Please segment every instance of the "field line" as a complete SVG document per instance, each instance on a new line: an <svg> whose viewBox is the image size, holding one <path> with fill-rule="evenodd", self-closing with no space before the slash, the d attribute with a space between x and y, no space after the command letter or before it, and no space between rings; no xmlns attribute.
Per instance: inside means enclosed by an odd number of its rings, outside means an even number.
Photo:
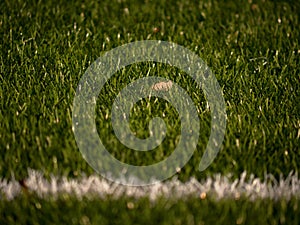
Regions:
<svg viewBox="0 0 300 225"><path fill-rule="evenodd" d="M272 174L266 174L263 180L254 177L253 175L247 176L246 172L243 172L238 179L233 179L228 176L224 176L217 174L204 180L199 181L193 178L184 183L175 178L149 186L139 187L133 187L121 185L109 181L98 175L92 175L88 177L82 177L78 179L72 178L52 176L50 179L46 179L41 172L29 169L28 172L29 176L22 183L14 179L8 180L4 179L0 179L0 199L4 199L12 200L24 192L36 194L41 197L56 197L65 194L73 195L79 198L90 196L104 198L108 196L115 198L119 198L124 196L137 198L144 197L148 197L153 201L162 196L166 198L182 198L191 197L204 198L211 196L217 199L229 198L238 199L243 196L251 200L268 198L274 200L284 199L288 200L293 197L300 198L300 180L297 173L291 172L287 177L276 180Z"/></svg>

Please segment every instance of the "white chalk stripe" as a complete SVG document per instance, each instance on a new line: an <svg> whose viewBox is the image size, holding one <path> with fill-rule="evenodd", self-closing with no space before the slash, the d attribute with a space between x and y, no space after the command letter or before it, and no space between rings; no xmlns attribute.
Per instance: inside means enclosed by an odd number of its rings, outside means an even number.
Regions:
<svg viewBox="0 0 300 225"><path fill-rule="evenodd" d="M292 172L285 178L281 177L278 181L270 174L265 175L264 180L260 180L252 175L246 180L246 172L242 173L239 179L231 179L230 176L223 176L218 174L201 181L192 178L187 182L183 183L176 178L149 186L137 187L124 186L107 180L98 175L94 175L87 177L83 177L79 179L73 179L62 177L51 176L50 180L46 179L41 172L28 169L29 176L22 184L14 179L8 180L4 179L0 179L0 198L11 200L20 195L25 191L36 194L41 197L48 197L46 196L56 197L62 194L67 194L74 195L79 198L93 196L103 198L109 195L115 198L119 198L124 196L133 197L148 197L153 201L159 197L163 196L167 198L183 198L191 196L204 199L208 196L212 196L217 199L228 198L236 199L244 196L251 200L259 198L269 198L274 200L283 199L289 200L292 197L300 198L300 181L297 173Z"/></svg>

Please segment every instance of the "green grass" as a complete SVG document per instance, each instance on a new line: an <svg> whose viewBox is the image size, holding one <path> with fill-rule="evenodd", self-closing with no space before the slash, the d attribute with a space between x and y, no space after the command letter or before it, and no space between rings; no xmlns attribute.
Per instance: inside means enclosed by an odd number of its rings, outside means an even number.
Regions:
<svg viewBox="0 0 300 225"><path fill-rule="evenodd" d="M294 199L288 202L283 200L274 205L273 200L259 200L252 202L242 198L237 200L230 200L226 199L219 201L212 199L204 199L204 200L192 198L176 201L162 198L154 205L146 198L139 199L123 198L116 200L112 198L106 200L85 198L81 200L67 196L55 200L51 199L42 199L30 196L26 197L18 198L12 202L1 201L0 206L1 216L0 220L1 224L101 224L179 224L187 225L219 224L299 224L299 208L300 200Z"/></svg>
<svg viewBox="0 0 300 225"><path fill-rule="evenodd" d="M290 171L299 171L300 101L300 73L299 18L300 4L289 1L241 1L237 2L233 1L172 1L76 1L72 4L65 1L22 1L14 0L0 2L0 35L1 39L0 72L0 177L21 179L27 176L27 168L42 170L47 176L52 173L72 177L94 173L93 169L85 162L77 147L72 130L72 104L78 82L90 64L106 52L117 46L139 40L161 40L175 42L193 51L205 61L214 73L223 91L228 115L226 134L221 151L211 166L202 173L198 172L198 166L205 147L210 128L210 113L206 108L206 103L203 94L184 73L164 65L159 64L150 72L154 75L166 77L186 88L191 97L198 106L201 123L201 137L195 154L179 174L181 181L191 177L204 178L215 173L229 174L238 177L243 170L262 178L265 173L287 176ZM113 98L125 85L146 74L150 66L146 62L127 67L114 76L99 95L97 110L97 120L99 136L104 137L105 144L111 153L120 160L141 165L157 162L168 156L174 148L178 135L178 119L172 106L163 101L154 104L154 99L141 101L132 112L131 128L141 137L147 137L148 131L144 129L152 116L166 114L166 121L170 129L167 140L155 153L134 153L120 144L113 136L110 122L110 108ZM41 201L35 198L22 200L18 199L8 204L9 212L21 210L27 206L31 214L37 212L32 201ZM174 207L180 225L181 214L188 213L187 205L201 209L203 204L193 200ZM126 213L117 201L107 201L98 206L96 199L92 205L103 213L101 207L111 207L123 213L125 221ZM58 203L50 202L45 204L59 214L58 209L53 209L53 204L68 204L69 208L77 209L77 200L62 200ZM229 207L239 207L239 203L229 201L220 203L211 203L219 213L223 204ZM252 211L254 218L262 217L265 213L251 210L256 203L246 203L246 210ZM277 211L281 206L270 201L266 203L258 201L266 211L265 204ZM211 205L204 205L204 212L210 214ZM86 207L86 203L77 210L90 210L94 207ZM154 210L155 219L165 214ZM166 212L164 206L158 202L157 206L163 208L162 212ZM1 201L1 212L7 203ZM22 216L35 220L24 212ZM237 210L233 210L232 215L239 215ZM151 219L150 215L141 219ZM159 28L159 32L154 31L155 27ZM274 210L271 214L278 216ZM78 215L70 213L70 217ZM178 220L170 220L171 224ZM153 213L149 208L148 214Z"/></svg>

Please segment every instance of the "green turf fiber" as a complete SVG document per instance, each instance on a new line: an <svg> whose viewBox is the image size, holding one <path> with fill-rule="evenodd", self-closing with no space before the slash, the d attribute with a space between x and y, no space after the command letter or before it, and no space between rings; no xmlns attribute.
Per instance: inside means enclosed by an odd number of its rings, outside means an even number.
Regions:
<svg viewBox="0 0 300 225"><path fill-rule="evenodd" d="M0 2L3 13L1 17L1 46L0 103L1 111L0 144L2 151L0 158L0 176L10 177L12 173L18 178L25 177L28 167L43 170L46 174L53 173L73 176L84 172L89 174L94 172L83 159L76 145L71 126L72 102L78 82L89 65L106 51L123 44L136 40L157 39L175 42L192 50L205 60L215 74L224 93L224 97L227 105L228 123L223 147L215 162L202 174L198 174L197 167L209 134L209 112L200 111L199 115L203 129L198 151L182 172L182 177L201 176L217 172L238 174L245 170L260 177L266 172L287 175L290 171L299 169L299 82L299 52L298 5L283 2L233 3L202 2L197 4L192 1L172 3L165 1L142 4L132 1L119 3L107 1L96 2L92 1L69 3L57 1L33 3L18 1ZM98 101L99 135L105 136L108 132L105 126L109 127L103 118L108 114L111 100L121 88L136 78L145 76L148 70L146 63L132 66L117 74L106 87L107 92L103 92ZM198 89L182 75L161 64L153 74L169 78L186 88L199 108L205 109L205 100ZM175 122L176 116L171 106L160 109L156 105L149 104L140 110L163 112ZM140 121L146 115L139 112L133 112L133 124ZM111 142L110 151L117 156L120 143ZM161 152L160 159L172 151L172 144L176 143L176 135L172 136L169 152ZM144 129L137 129L137 135L146 136L148 131ZM126 159L132 157L129 152L123 154ZM143 157L137 157L147 164Z"/></svg>
<svg viewBox="0 0 300 225"><path fill-rule="evenodd" d="M88 66L100 56L115 47L138 40L161 40L174 42L193 51L205 61L214 73L223 91L227 109L227 127L222 149L211 166L203 172L198 172L198 165L206 145L210 129L210 114L203 94L183 72L159 63L150 73L169 78L186 89L198 108L201 125L200 140L195 154L178 175L183 182L192 176L203 178L216 173L226 174L230 173L237 178L243 170L262 178L265 173L287 176L290 171L299 171L300 151L300 69L299 20L300 4L292 1L191 1L170 1L166 0L152 1L108 1L104 0L98 1L37 1L6 0L0 2L0 149L0 177L10 179L12 175L18 180L27 177L27 168L43 171L46 176L52 174L76 177L84 173L89 175L94 173L93 169L86 163L77 147L72 130L72 103L78 83ZM121 161L145 165L160 161L170 154L177 142L179 125L174 108L164 101L144 100L138 103L132 111L132 120L130 125L139 137L148 137L147 124L153 115L165 116L169 127L168 140L154 153L135 153L125 147L114 138L110 123L110 104L122 87L136 79L146 75L150 64L139 62L116 73L100 94L97 103L97 117L98 131L110 152ZM108 212L108 207L117 208L109 215L114 217L121 211L121 218L139 222L148 221L153 217L157 220L168 212L163 203L159 204L163 211L145 209L145 217L138 218L121 210L125 202L110 202L78 206L76 200L53 203L35 198L26 200L18 199L10 203L8 208L17 213L3 217L5 222L22 219L18 212L28 204L24 218L29 220L38 200L49 210L40 216L50 216L49 209L61 214L59 207L72 208L73 212L66 213L66 218L73 217L78 223L77 209L81 213L101 212L95 221L102 221L101 216ZM166 220L166 224L195 224L180 219L180 213L189 213L193 208L202 209L211 217L211 208L221 213L224 206L233 216L224 220L234 222L248 213L254 218L274 214L276 218L267 217L266 223L273 224L282 220L278 212L284 207L298 208L298 200L287 206L277 205L272 208L272 202L245 203L245 212L237 209L244 206L243 202L201 203L191 199L190 209L182 202L170 211L177 219ZM1 211L6 209L6 203L1 200ZM251 210L255 207L263 208L264 211ZM108 224L108 215L102 224ZM143 206L150 207L148 203L139 203ZM201 221L200 217L190 219ZM290 214L285 221L292 219Z"/></svg>
<svg viewBox="0 0 300 225"><path fill-rule="evenodd" d="M259 200L252 202L245 199L230 200L226 199L219 201L212 199L197 199L193 198L184 200L175 201L162 198L158 200L156 204L151 203L146 197L138 200L127 198L123 198L116 200L111 198L104 201L100 199L91 199L85 198L80 200L67 196L55 200L51 199L41 199L37 197L28 196L26 197L18 198L12 202L8 203L4 201L0 201L0 211L3 211L0 220L0 224L100 224L104 225L109 224L166 224L190 225L215 224L290 224L299 225L299 199L293 199L288 202L283 200L275 204L270 200Z"/></svg>

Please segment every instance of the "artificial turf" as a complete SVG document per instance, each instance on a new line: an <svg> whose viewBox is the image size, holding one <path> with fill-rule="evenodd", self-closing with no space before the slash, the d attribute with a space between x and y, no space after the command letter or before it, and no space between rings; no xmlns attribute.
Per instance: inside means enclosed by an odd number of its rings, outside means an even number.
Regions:
<svg viewBox="0 0 300 225"><path fill-rule="evenodd" d="M0 2L0 35L1 39L0 82L0 176L9 179L13 176L19 180L26 178L28 168L40 170L47 175L54 174L75 177L85 174L93 174L94 170L86 163L77 147L72 130L72 103L79 80L92 62L113 48L131 42L141 40L162 40L176 43L193 51L205 61L214 73L223 91L227 115L227 127L222 148L215 161L203 172L198 172L198 165L206 145L210 129L210 114L203 94L184 73L165 64L157 64L151 69L151 74L168 78L185 88L199 109L201 132L197 150L191 159L178 175L181 180L188 180L192 175L200 179L216 173L229 174L238 177L244 170L262 178L265 173L272 173L275 177L286 176L292 171L299 171L300 105L300 71L299 20L300 4L292 1L177 1L77 1L73 2L61 1L22 1L15 0ZM170 129L167 141L154 153L137 153L125 148L113 135L110 123L110 104L121 88L138 78L145 76L151 63L140 63L127 67L115 74L100 94L97 103L97 128L111 154L122 161L139 165L149 164L164 159L172 152L178 137L178 119L173 107L166 102L153 99L145 99L138 103L132 111L131 128L141 137L148 137L147 124L152 117L166 115L166 121ZM9 203L1 201L1 212L6 204L13 211L23 207L32 212L37 212L30 199L18 199ZM107 202L102 205L123 211L118 202ZM77 206L77 200L64 200L62 204L70 204L71 209ZM176 210L184 214L189 210L180 208L186 206L182 203L174 206ZM280 205L270 202L273 216ZM200 210L202 206L195 203L186 203ZM230 202L224 203L229 208L237 203ZM256 219L264 215L263 211L256 215L253 210ZM32 224L35 218L22 214L29 219ZM204 211L209 214L210 206L206 205ZM10 222L10 218L6 215L4 224ZM223 211L215 202L216 211ZM50 201L47 205L50 209L54 203ZM255 203L247 203L250 210ZM232 211L237 217L238 211ZM178 220L170 220L171 224ZM147 215L153 213L149 210ZM165 207L159 203L159 207Z"/></svg>

